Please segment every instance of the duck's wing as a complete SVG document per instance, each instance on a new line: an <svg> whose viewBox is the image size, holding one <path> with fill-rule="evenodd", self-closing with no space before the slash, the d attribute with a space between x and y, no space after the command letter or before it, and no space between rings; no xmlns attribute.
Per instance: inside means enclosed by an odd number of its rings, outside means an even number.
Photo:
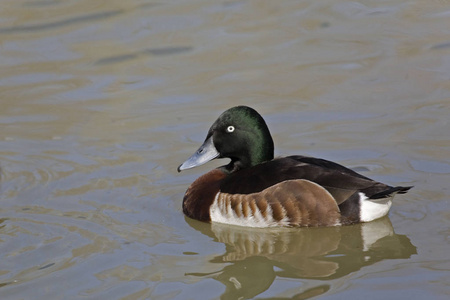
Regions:
<svg viewBox="0 0 450 300"><path fill-rule="evenodd" d="M290 156L285 158L294 160L298 162L304 163L320 167L324 169L331 170L332 170L350 175L356 177L368 180L373 181L373 180L358 173L352 170L337 163L323 159L319 158L309 157L305 156L296 155L294 156Z"/></svg>
<svg viewBox="0 0 450 300"><path fill-rule="evenodd" d="M347 178L346 176L342 176L338 173L346 174L352 178L348 178L350 185L349 184L350 189L356 188L358 192L362 192L368 199L379 199L389 197L396 193L403 194L413 187L411 186L404 187L402 186L398 186L394 187L375 181L341 165L334 162L322 159L302 156L291 156L290 158L301 162L310 164L329 170L329 171L334 170L335 171L331 179L341 178L342 179ZM323 187L327 186L331 189L340 189L337 185L332 183L324 182ZM368 187L362 188L357 188L359 185ZM327 178L325 175L323 179ZM354 179L358 178L362 180Z"/></svg>
<svg viewBox="0 0 450 300"><path fill-rule="evenodd" d="M241 170L232 174L225 179L221 184L220 191L232 194L247 194L259 192L278 183L288 180L293 180L298 179L310 181L326 189L333 197L338 205L350 198L353 194L361 192L368 198L391 194L402 189L400 187L396 188L377 182L359 174L343 166L333 162L321 159L302 156L289 156L291 157L278 158L251 168Z"/></svg>

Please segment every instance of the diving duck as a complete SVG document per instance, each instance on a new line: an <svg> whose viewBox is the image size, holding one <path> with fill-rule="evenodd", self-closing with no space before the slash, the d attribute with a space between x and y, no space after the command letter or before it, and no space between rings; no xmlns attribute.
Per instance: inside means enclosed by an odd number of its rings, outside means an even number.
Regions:
<svg viewBox="0 0 450 300"><path fill-rule="evenodd" d="M296 227L338 226L371 221L387 215L394 195L406 193L412 186L390 186L370 179L337 163L322 159L298 155L274 158L274 143L265 121L258 112L248 106L236 106L223 112L209 130L204 142L194 154L178 167L178 172L201 165L216 158L231 158L230 162L203 175L193 182L187 190L183 200L183 212L188 217L207 222L215 222L252 227L273 227L277 226Z"/></svg>

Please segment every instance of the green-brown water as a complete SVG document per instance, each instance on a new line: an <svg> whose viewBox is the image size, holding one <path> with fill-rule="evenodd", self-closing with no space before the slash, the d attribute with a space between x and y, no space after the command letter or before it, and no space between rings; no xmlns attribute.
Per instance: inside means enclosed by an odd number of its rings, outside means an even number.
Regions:
<svg viewBox="0 0 450 300"><path fill-rule="evenodd" d="M308 299L447 299L450 295L450 17L450 3L445 1L232 1L112 1L4 0L0 5L0 299ZM200 175L225 161L220 161L178 174L175 168L200 146L211 123L227 108L240 104L252 106L264 116L274 137L277 155L302 154L326 158L347 165L374 179L394 185L415 185L408 194L396 197L389 217L367 224L336 228L290 229L246 229L187 220L181 212L181 199L188 185Z"/></svg>

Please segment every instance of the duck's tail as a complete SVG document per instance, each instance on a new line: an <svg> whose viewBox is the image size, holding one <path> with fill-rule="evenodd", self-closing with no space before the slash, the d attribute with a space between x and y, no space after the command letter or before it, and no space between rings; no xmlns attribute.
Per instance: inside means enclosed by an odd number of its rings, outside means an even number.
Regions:
<svg viewBox="0 0 450 300"><path fill-rule="evenodd" d="M398 187L392 187L388 189L370 196L369 200L370 199L379 199L383 198L390 197L396 194L404 194L408 192L413 186L409 186L405 187L401 186L396 186Z"/></svg>

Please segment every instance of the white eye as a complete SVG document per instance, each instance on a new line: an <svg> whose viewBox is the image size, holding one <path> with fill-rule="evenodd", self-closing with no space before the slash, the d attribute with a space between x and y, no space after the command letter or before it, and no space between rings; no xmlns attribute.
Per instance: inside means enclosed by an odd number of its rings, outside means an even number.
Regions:
<svg viewBox="0 0 450 300"><path fill-rule="evenodd" d="M229 134L230 133L234 132L235 128L234 126L228 126L226 130Z"/></svg>

